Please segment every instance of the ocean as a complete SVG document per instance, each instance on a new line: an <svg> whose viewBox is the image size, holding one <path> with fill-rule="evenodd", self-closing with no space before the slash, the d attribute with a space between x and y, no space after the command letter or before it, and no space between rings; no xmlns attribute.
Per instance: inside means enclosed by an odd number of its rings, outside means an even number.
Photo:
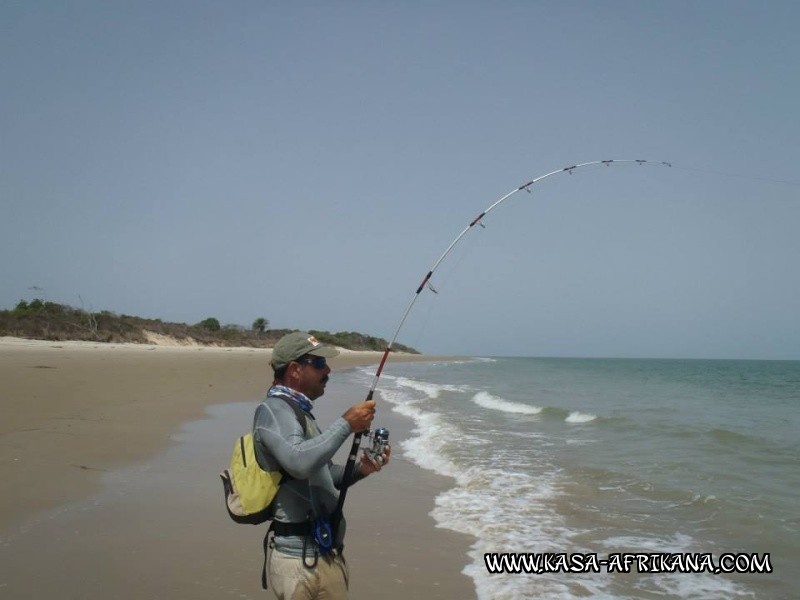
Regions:
<svg viewBox="0 0 800 600"><path fill-rule="evenodd" d="M432 515L438 526L475 536L464 571L474 580L479 599L572 598L655 599L795 599L800 588L800 509L800 361L479 358L458 362L389 364L378 385L379 397L416 424L411 438L395 441L395 450L421 467L453 478L453 487L438 496ZM543 556L594 556L599 561L623 553L689 553L693 556L710 555L712 562L700 573L670 572L670 565L643 558L641 574L636 563L601 565L600 572L558 572L522 573L490 573L484 558L487 553L520 553ZM744 555L724 565L746 568L749 560L772 573L710 573L728 553ZM375 367L363 367L348 375L368 388Z"/></svg>

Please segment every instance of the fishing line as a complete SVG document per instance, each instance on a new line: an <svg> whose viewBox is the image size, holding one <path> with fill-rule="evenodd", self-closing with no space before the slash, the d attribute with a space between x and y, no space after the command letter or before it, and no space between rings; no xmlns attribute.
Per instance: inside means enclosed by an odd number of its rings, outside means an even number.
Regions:
<svg viewBox="0 0 800 600"><path fill-rule="evenodd" d="M654 166L673 167L670 162L655 162L639 159L612 159L586 162L572 165L555 170L535 178L505 194L475 217L456 237L436 260L423 278L405 309L389 341L380 361L365 401L372 400L385 364L399 333L422 291L428 289L435 292L431 279L437 269L467 233L477 226L484 228L483 219L492 211L506 200L520 192L532 193L532 187L544 179L561 174L571 175L577 170L592 166L602 165L606 167L619 164L636 164L640 166ZM343 506L349 486L348 482L352 481L358 452L362 437L366 432L361 431L355 434L344 472L338 503L331 519L334 527L334 539L337 539L338 530L342 517Z"/></svg>

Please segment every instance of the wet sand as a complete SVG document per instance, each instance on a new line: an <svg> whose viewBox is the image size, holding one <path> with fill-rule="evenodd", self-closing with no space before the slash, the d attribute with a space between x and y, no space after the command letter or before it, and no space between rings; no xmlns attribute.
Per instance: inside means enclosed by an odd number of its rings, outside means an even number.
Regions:
<svg viewBox="0 0 800 600"><path fill-rule="evenodd" d="M52 594L80 598L160 598L265 597L260 588L262 527L236 525L225 515L217 472L226 466L233 438L248 427L254 407L269 383L268 350L32 342L0 339L0 470L4 491L0 504L0 591L4 597L37 598ZM436 528L429 514L436 494L449 486L449 482L404 460L398 451L392 465L350 490L346 510L348 521L347 555L352 573L351 598L475 597L472 581L462 574L470 538ZM323 426L365 395L366 390L338 383L334 373L326 395L317 402L317 416ZM410 421L381 409L375 424L390 428L394 442L408 436ZM335 369L378 362L380 353L352 353L337 359Z"/></svg>

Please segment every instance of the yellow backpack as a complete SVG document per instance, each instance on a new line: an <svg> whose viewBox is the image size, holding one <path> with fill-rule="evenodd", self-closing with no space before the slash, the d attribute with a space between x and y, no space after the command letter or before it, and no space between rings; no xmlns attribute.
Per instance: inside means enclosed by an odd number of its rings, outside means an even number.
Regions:
<svg viewBox="0 0 800 600"><path fill-rule="evenodd" d="M271 505L283 480L290 477L283 469L271 471L267 471L261 468L257 462L252 432L239 437L234 446L229 467L220 474L223 484L226 507L230 517L237 523L252 524L259 524L271 519ZM283 398L294 411L297 419L304 431L306 430L306 415L299 406L290 400Z"/></svg>

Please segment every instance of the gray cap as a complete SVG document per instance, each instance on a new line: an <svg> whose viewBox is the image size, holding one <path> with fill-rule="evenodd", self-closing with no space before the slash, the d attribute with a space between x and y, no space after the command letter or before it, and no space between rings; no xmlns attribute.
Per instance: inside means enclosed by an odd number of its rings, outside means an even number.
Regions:
<svg viewBox="0 0 800 600"><path fill-rule="evenodd" d="M273 370L277 370L284 367L293 361L307 354L329 358L337 356L339 352L336 348L319 342L314 336L307 332L299 331L284 335L274 346L272 354L271 363Z"/></svg>

